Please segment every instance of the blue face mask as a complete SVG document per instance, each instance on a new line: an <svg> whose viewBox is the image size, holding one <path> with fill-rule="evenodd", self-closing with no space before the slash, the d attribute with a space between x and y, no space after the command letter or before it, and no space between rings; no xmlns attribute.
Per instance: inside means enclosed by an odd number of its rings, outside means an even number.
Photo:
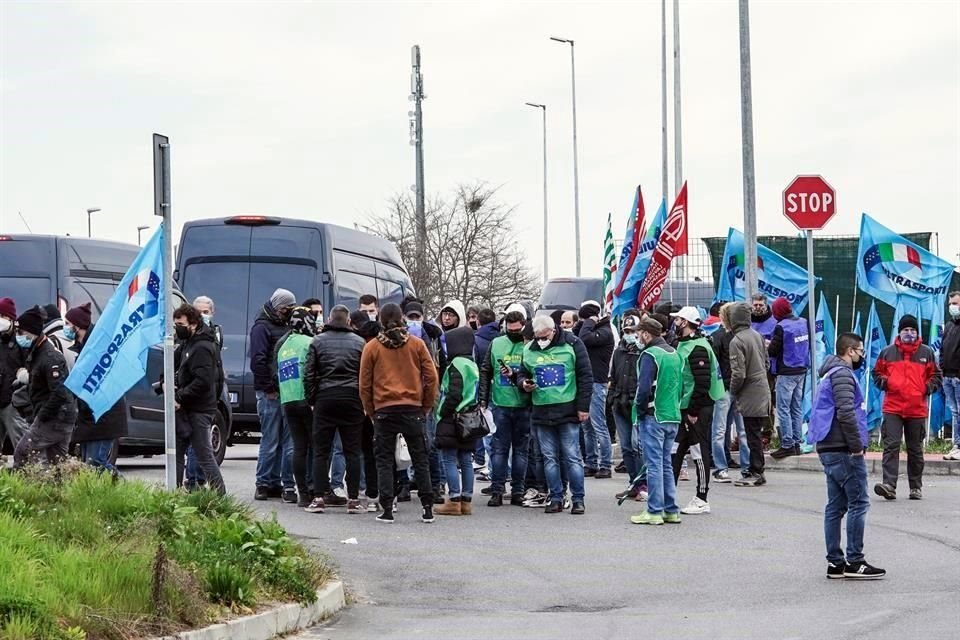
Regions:
<svg viewBox="0 0 960 640"><path fill-rule="evenodd" d="M415 329L421 329L423 324L423 320L407 320L406 323L408 328Z"/></svg>
<svg viewBox="0 0 960 640"><path fill-rule="evenodd" d="M633 345L637 344L638 339L635 334L626 334L623 338L624 342L629 345Z"/></svg>
<svg viewBox="0 0 960 640"><path fill-rule="evenodd" d="M210 314L201 314L203 321L207 326L211 325L213 320L213 316Z"/></svg>
<svg viewBox="0 0 960 640"><path fill-rule="evenodd" d="M75 328L69 326L65 326L63 330L64 337L69 341L76 341L77 335Z"/></svg>
<svg viewBox="0 0 960 640"><path fill-rule="evenodd" d="M26 349L31 347L33 341L26 336L20 335L16 335L16 341L19 347Z"/></svg>

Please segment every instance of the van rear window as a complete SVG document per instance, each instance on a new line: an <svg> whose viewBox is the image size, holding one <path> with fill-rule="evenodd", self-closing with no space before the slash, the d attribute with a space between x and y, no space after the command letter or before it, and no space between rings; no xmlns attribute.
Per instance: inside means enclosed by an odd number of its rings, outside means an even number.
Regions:
<svg viewBox="0 0 960 640"><path fill-rule="evenodd" d="M50 299L52 290L50 278L42 277L14 277L0 276L0 297L8 297L14 300L20 313L35 305L43 305L55 303L56 299Z"/></svg>

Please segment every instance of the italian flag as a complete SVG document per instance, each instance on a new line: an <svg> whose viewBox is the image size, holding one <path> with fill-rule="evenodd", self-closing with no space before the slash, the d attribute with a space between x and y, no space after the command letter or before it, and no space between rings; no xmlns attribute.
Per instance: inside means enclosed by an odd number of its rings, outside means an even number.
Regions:
<svg viewBox="0 0 960 640"><path fill-rule="evenodd" d="M612 214L608 212L608 219L606 232L604 242L604 263L603 268L604 302L605 312L608 313L612 312L614 291L617 272L617 262L614 241L612 231Z"/></svg>
<svg viewBox="0 0 960 640"><path fill-rule="evenodd" d="M908 263L918 268L922 268L919 254L917 250L905 244L895 243L882 243L878 245L878 251L881 258L884 262L897 262Z"/></svg>

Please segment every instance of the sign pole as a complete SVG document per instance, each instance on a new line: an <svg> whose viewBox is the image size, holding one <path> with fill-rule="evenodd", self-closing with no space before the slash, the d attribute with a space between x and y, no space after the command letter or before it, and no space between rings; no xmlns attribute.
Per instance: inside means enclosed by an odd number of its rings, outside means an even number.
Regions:
<svg viewBox="0 0 960 640"><path fill-rule="evenodd" d="M817 370L815 337L816 333L815 320L816 315L814 291L815 287L813 233L813 229L806 229L806 236L807 267L808 275L808 318L809 344L811 355L811 369L812 373L811 380L811 398L815 398L817 387Z"/></svg>
<svg viewBox="0 0 960 640"><path fill-rule="evenodd" d="M172 291L172 224L170 170L170 149L168 137L154 133L153 138L154 172L154 193L155 215L162 216L163 242L162 306L160 312L164 314L166 327L163 349L165 464L165 488L171 492L177 485L176 468L175 396L174 345L174 331L172 314L169 306L173 298Z"/></svg>

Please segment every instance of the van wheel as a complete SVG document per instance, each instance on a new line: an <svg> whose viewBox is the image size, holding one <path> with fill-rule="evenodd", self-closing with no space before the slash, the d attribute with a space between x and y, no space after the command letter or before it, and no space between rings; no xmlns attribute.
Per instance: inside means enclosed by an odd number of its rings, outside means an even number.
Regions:
<svg viewBox="0 0 960 640"><path fill-rule="evenodd" d="M217 410L214 414L214 420L211 429L211 444L217 464L221 465L224 459L228 441L230 434L227 432L226 421L221 411Z"/></svg>

